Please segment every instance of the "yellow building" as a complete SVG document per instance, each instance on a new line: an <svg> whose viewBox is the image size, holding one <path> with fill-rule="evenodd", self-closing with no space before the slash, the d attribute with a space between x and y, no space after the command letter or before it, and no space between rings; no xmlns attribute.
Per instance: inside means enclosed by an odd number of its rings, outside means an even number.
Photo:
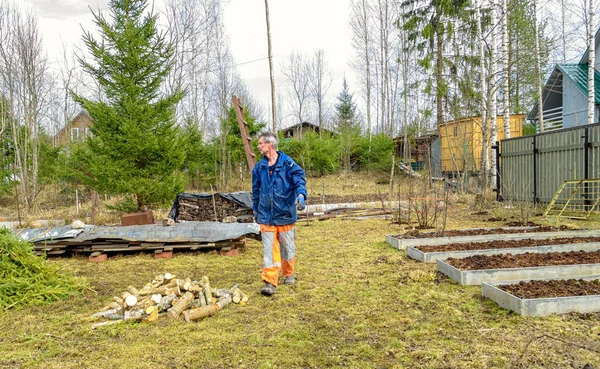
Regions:
<svg viewBox="0 0 600 369"><path fill-rule="evenodd" d="M471 117L447 122L439 125L439 129L442 151L442 160L441 167L442 171L447 173L456 172L477 172L480 166L482 150L482 132L481 117ZM522 129L525 118L525 114L516 114L510 116L510 137L518 137L522 135ZM504 120L503 116L497 116L497 141L504 139ZM495 143L490 143L488 153L491 161L491 145Z"/></svg>

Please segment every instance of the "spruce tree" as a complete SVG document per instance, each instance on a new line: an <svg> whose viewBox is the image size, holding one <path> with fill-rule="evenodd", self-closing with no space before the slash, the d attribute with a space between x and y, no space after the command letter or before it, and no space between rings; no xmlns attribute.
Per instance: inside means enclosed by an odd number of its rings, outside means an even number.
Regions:
<svg viewBox="0 0 600 369"><path fill-rule="evenodd" d="M349 91L348 85L346 80L344 77L343 84L343 89L340 94L337 98L338 102L335 107L337 113L337 117L338 127L340 131L343 131L354 126L356 117L356 105L353 101L353 95Z"/></svg>
<svg viewBox="0 0 600 369"><path fill-rule="evenodd" d="M80 56L79 61L84 70L96 81L104 98L99 100L88 99L74 92L73 98L86 109L94 123L91 129L92 135L81 148L74 153L73 161L78 171L78 177L85 183L103 193L134 195L139 210L142 206L170 202L184 187L184 178L178 171L182 165L184 156L180 134L174 124L175 105L183 96L182 90L166 95L160 90L172 66L173 48L165 39L165 35L157 30L157 14L146 13L148 0L110 0L109 5L109 18L99 12L93 14L101 38L97 40L89 32L85 32L83 39L93 59L90 63Z"/></svg>
<svg viewBox="0 0 600 369"><path fill-rule="evenodd" d="M341 162L345 170L350 170L352 167L352 155L355 149L356 141L360 134L360 128L358 124L356 124L356 105L353 101L353 96L349 91L348 85L346 80L344 77L343 84L343 90L337 98L338 102L335 106L337 117L340 145Z"/></svg>

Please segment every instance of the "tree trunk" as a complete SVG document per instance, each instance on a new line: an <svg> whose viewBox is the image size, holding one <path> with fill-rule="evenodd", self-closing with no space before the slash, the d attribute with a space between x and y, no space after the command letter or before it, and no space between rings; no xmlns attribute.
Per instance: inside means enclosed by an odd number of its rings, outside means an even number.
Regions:
<svg viewBox="0 0 600 369"><path fill-rule="evenodd" d="M588 36L588 51L589 49L588 58L588 124L593 124L595 121L595 82L594 84L595 67L595 0L589 0L589 13Z"/></svg>
<svg viewBox="0 0 600 369"><path fill-rule="evenodd" d="M488 117L487 110L488 106L486 97L488 93L487 80L488 76L486 72L485 45L485 41L482 34L481 17L481 0L479 0L476 10L476 20L477 36L479 43L480 65L481 98L481 110L482 114L481 118L482 140L482 146L480 166L480 188L484 188L487 187L487 174L489 165L488 156L488 140L489 134L487 121Z"/></svg>
<svg viewBox="0 0 600 369"><path fill-rule="evenodd" d="M502 48L504 64L503 62L504 69L503 72L503 87L504 109L504 138L510 138L511 135L510 130L510 95L509 80L510 76L509 72L510 64L510 60L508 50L508 17L507 0L502 0L502 12L503 16L502 21Z"/></svg>
<svg viewBox="0 0 600 369"><path fill-rule="evenodd" d="M497 89L498 89L496 76L497 56L497 41L495 28L497 21L497 13L496 0L491 0L491 24L493 28L491 32L490 70L490 91L489 102L490 110L489 108L491 140L492 145L496 145L497 139ZM491 157L491 181L492 185L496 184L497 169L496 154L493 150Z"/></svg>
<svg viewBox="0 0 600 369"><path fill-rule="evenodd" d="M268 56L270 73L271 91L271 100L273 132L277 132L276 107L276 97L275 84L272 53L272 45L270 27L268 0L265 0L265 6L266 22L267 30L268 52Z"/></svg>
<svg viewBox="0 0 600 369"><path fill-rule="evenodd" d="M538 120L539 124L538 127L540 133L544 131L543 106L542 87L543 81L542 83L541 66L540 57L539 36L538 19L537 0L533 0L533 9L534 27L535 49L536 71L536 76L538 100Z"/></svg>

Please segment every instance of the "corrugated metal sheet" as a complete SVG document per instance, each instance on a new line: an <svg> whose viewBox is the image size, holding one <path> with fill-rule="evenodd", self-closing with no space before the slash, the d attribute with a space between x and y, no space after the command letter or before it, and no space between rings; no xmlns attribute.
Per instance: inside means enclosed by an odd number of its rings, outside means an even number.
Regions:
<svg viewBox="0 0 600 369"><path fill-rule="evenodd" d="M521 200L534 201L534 195L538 202L546 204L550 202L561 185L566 180L573 180L586 179L585 156L587 150L587 179L595 179L600 178L600 124L594 124L544 133L536 135L509 139L501 141L501 163L500 172L502 185L501 190L502 197L507 200ZM562 194L557 203L566 200L570 194ZM588 145L585 148L585 139L587 129Z"/></svg>
<svg viewBox="0 0 600 369"><path fill-rule="evenodd" d="M32 242L62 240L68 240L79 242L99 240L115 240L170 243L179 242L213 242L234 239L247 235L260 235L259 225L255 223L231 223L209 222L186 222L184 223L177 223L171 226L166 226L154 224L150 225L122 226L111 227L107 226L87 226L83 229L73 229L69 226L57 227L46 229L20 229L12 231L24 240Z"/></svg>

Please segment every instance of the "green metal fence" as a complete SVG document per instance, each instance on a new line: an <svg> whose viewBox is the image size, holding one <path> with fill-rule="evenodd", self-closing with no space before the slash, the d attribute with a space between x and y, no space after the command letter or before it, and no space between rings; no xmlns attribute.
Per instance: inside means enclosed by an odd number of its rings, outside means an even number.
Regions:
<svg viewBox="0 0 600 369"><path fill-rule="evenodd" d="M569 180L594 179L600 179L600 124L595 124L552 131L539 134L508 139L500 141L499 191L498 196L505 200L526 201L544 204L550 203L563 182ZM562 194L555 202L559 204L568 201L568 195ZM586 193L582 192L581 198L576 201L588 202L592 200L586 197Z"/></svg>

